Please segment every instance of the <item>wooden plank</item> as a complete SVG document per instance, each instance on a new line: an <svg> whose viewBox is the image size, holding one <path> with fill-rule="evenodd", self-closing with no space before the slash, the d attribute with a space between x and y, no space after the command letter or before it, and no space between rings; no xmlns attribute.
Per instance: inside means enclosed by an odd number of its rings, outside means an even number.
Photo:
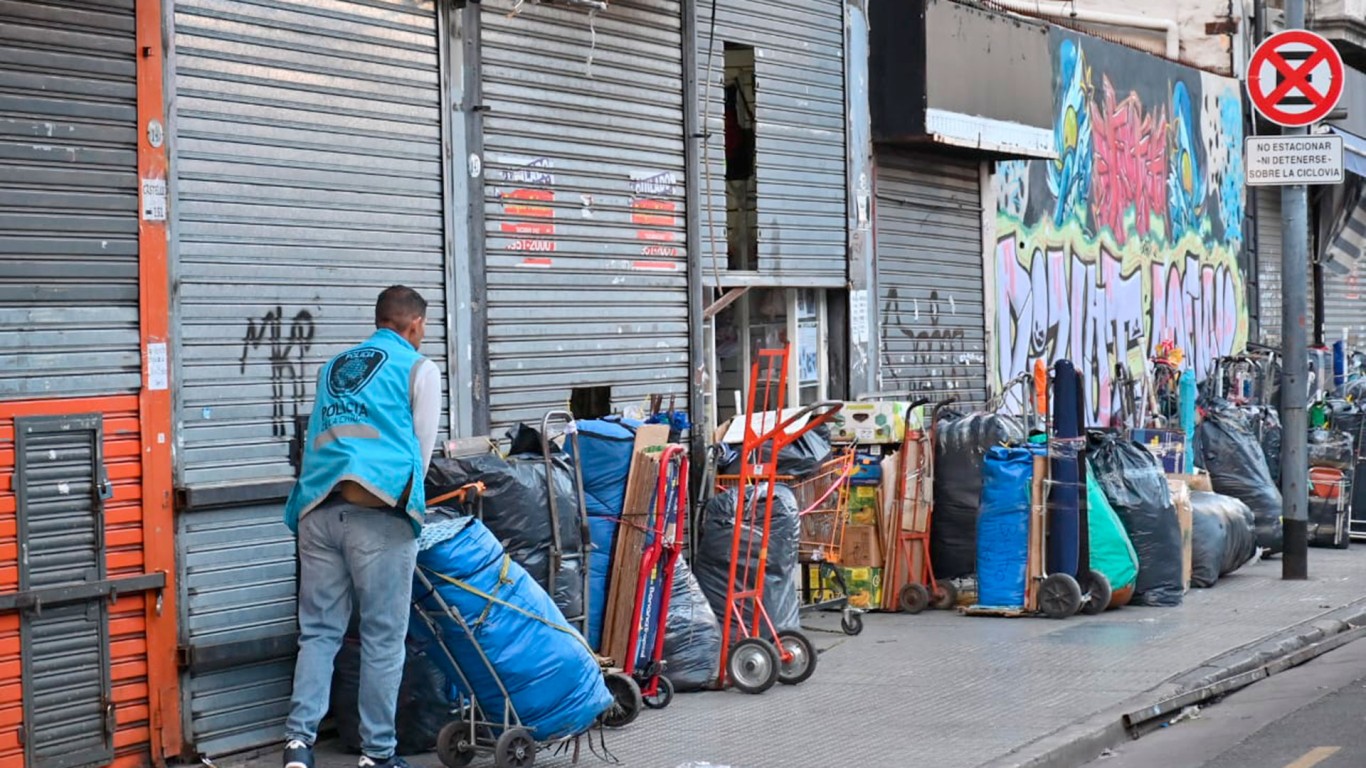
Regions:
<svg viewBox="0 0 1366 768"><path fill-rule="evenodd" d="M1033 472L1031 483L1031 511L1029 525L1029 540L1026 575L1026 611L1033 613L1038 610L1038 591L1044 577L1046 568L1046 517L1045 512L1046 498L1045 481L1049 468L1048 457L1035 455L1034 459Z"/></svg>
<svg viewBox="0 0 1366 768"><path fill-rule="evenodd" d="M648 520L658 480L660 451L667 445L670 429L668 425L644 425L637 429L632 462L628 475L621 519L617 532L606 598L600 654L610 659L618 666L623 665L631 637L636 589L639 582L640 561L646 538L644 528Z"/></svg>

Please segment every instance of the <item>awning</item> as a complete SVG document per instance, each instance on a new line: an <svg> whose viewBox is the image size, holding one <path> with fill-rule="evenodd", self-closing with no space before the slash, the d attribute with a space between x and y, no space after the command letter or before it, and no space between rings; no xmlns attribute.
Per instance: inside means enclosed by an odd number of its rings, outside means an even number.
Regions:
<svg viewBox="0 0 1366 768"><path fill-rule="evenodd" d="M1356 203L1339 223L1326 251L1325 266L1331 274L1340 276L1352 272L1355 267L1366 255L1366 192L1358 196ZM1358 170L1353 171L1366 176L1361 170L1361 163L1366 160L1366 156L1357 155Z"/></svg>
<svg viewBox="0 0 1366 768"><path fill-rule="evenodd" d="M1328 126L1332 132L1342 137L1344 142L1344 162L1346 170L1359 176L1366 178L1366 139L1336 127Z"/></svg>

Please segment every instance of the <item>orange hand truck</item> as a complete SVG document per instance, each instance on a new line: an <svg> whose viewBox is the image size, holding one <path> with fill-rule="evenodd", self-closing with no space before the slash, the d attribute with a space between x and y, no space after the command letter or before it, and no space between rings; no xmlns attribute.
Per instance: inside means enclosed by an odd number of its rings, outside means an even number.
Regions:
<svg viewBox="0 0 1366 768"><path fill-rule="evenodd" d="M956 397L950 397L936 404L930 414L929 424L913 431L908 423L897 463L893 514L889 516L885 540L893 543L885 578L883 609L919 614L928 607L951 611L957 605L957 590L950 581L938 581L934 575L930 550L930 533L933 520L933 493L936 426L940 411L956 402ZM913 412L929 404L929 399L921 398L912 403L907 411L908 421ZM911 530L905 530L902 520L909 514L915 523ZM923 514L923 523L916 519Z"/></svg>
<svg viewBox="0 0 1366 768"><path fill-rule="evenodd" d="M784 417L790 345L781 348L760 350L750 372L742 449L725 609L723 617L718 688L729 684L746 693L762 693L778 681L794 685L809 678L818 662L814 647L800 630L777 631L764 607L763 598L774 496L773 489L778 482L778 459L782 450L811 430L830 421L844 405L838 402L818 403ZM745 536L745 530L760 532L757 548L754 535ZM742 543L744 547L744 567L740 568ZM739 640L732 643L733 630L738 630ZM762 387L762 402L757 402Z"/></svg>

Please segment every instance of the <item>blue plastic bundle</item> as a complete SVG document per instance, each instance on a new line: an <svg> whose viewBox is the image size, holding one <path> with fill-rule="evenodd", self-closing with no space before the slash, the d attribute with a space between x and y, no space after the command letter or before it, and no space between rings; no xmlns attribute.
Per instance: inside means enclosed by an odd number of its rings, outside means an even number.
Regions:
<svg viewBox="0 0 1366 768"><path fill-rule="evenodd" d="M588 642L595 651L600 648L616 535L623 509L626 486L633 455L635 432L640 422L622 419L578 420L578 449L582 456L574 456L574 440L565 440L565 447L571 458L579 462L583 480L588 527L592 545L589 557L589 587Z"/></svg>
<svg viewBox="0 0 1366 768"><path fill-rule="evenodd" d="M981 501L977 531L977 562L979 593L978 604L985 607L1000 608L1019 608L1025 605L1033 464L1036 449L993 447L987 451L983 464Z"/></svg>
<svg viewBox="0 0 1366 768"><path fill-rule="evenodd" d="M437 603L433 595L415 578L415 599L425 615L434 619L443 639L474 690L465 690L445 654L433 644L435 639L423 616L413 616L409 636L426 650L463 694L476 696L489 722L503 722L505 704L495 678L476 652L476 641L506 687L516 712L536 740L545 741L584 732L614 703L595 658L581 636L567 625L564 616L544 590L514 561L482 523L469 517L430 524L424 529L416 564L447 604L458 610L474 633L472 638Z"/></svg>

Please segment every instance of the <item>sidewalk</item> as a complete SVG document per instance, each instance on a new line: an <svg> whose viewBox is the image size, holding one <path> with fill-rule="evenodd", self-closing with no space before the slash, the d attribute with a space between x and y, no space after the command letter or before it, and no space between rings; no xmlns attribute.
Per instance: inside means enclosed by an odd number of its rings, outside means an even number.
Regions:
<svg viewBox="0 0 1366 768"><path fill-rule="evenodd" d="M922 766L926 768L971 768L996 762L1042 738L1149 691L1222 655L1355 602L1366 604L1366 551L1310 550L1311 582L1281 582L1279 560L1255 564L1221 581L1214 589L1190 591L1182 608L1167 609L1129 607L1098 617L1077 616L1069 620L972 618L934 611L917 616L869 614L863 634L855 638L824 632L810 633L823 652L814 678L797 688L777 687L757 697L730 691L679 695L665 712L645 711L630 728L606 734L608 750L629 768L675 768L691 761L740 768L807 766ZM278 768L279 756L271 754L247 761L218 760L219 767ZM350 768L356 758L333 753L320 756L319 768ZM542 753L537 766L569 766L571 761ZM419 768L440 766L434 755L410 761ZM836 628L835 616L818 616L811 625ZM585 767L601 764L584 748L580 761ZM492 765L491 758L481 758L474 765Z"/></svg>

